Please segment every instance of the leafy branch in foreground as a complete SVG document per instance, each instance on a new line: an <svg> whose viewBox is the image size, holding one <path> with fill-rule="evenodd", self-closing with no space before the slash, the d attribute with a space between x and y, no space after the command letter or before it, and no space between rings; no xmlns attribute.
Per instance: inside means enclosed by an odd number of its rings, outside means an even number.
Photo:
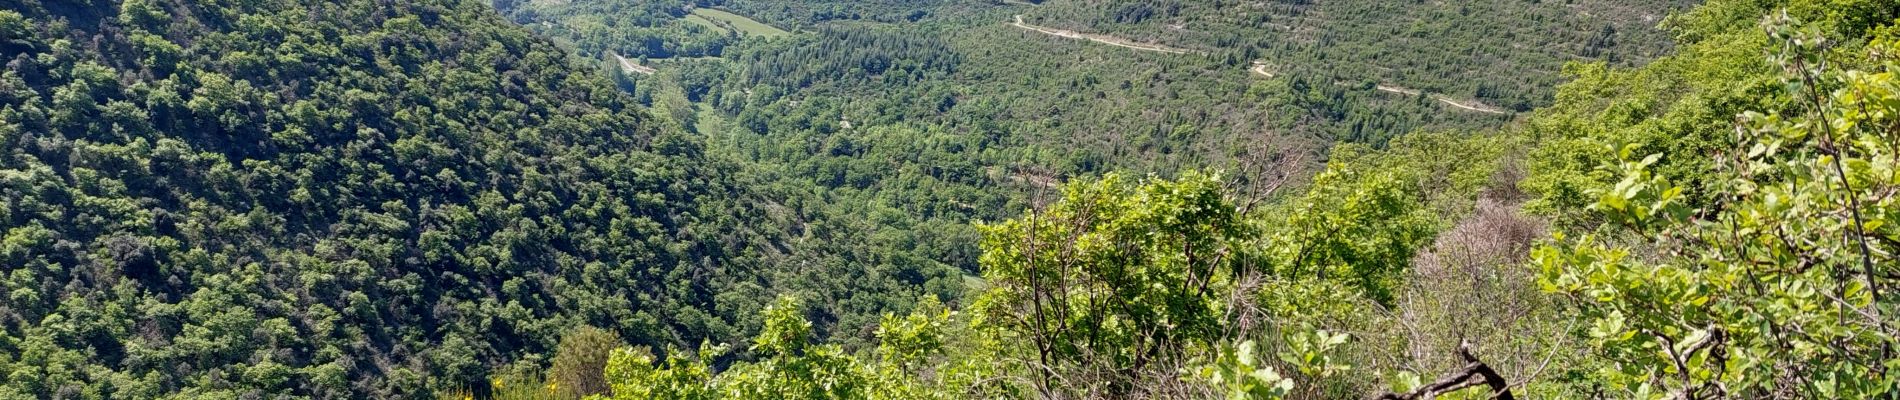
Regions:
<svg viewBox="0 0 1900 400"><path fill-rule="evenodd" d="M1900 279L1900 230L1893 224L1900 215L1900 147L1900 82L1892 38L1876 38L1868 47L1867 58L1834 63L1821 35L1782 16L1764 24L1781 49L1772 59L1785 70L1783 81L1798 101L1778 110L1742 115L1737 129L1744 151L1719 156L1714 201L1693 213L1682 207L1679 188L1649 173L1650 162L1625 162L1605 167L1625 178L1615 189L1597 191L1595 210L1624 229L1572 239L1564 236L1534 251L1546 288L1571 297L1588 324L1593 350L1610 364L1593 375L1612 396L1632 398L1876 398L1900 393L1894 347L1900 335L1890 318L1900 300L1882 288ZM1839 69L1830 65L1862 63L1865 69Z"/></svg>

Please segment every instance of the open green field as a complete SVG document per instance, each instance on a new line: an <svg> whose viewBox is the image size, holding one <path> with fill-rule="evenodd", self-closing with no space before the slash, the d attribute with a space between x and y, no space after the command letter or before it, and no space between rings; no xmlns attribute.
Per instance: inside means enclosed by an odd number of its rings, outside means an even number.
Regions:
<svg viewBox="0 0 1900 400"><path fill-rule="evenodd" d="M693 10L691 16L687 17L688 21L719 27L714 22L724 22L739 30L746 35L760 36L770 38L791 34L786 31L744 16L721 10L706 8L698 8Z"/></svg>
<svg viewBox="0 0 1900 400"><path fill-rule="evenodd" d="M695 14L689 14L683 18L684 21L695 24L718 30L726 30L728 28L699 15Z"/></svg>

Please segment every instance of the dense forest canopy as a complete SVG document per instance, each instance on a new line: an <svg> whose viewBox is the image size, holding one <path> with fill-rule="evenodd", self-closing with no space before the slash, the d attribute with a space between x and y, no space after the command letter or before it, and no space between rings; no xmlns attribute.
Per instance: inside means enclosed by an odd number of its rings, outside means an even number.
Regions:
<svg viewBox="0 0 1900 400"><path fill-rule="evenodd" d="M1886 130L1866 129L1862 140L1809 133L1830 121L1878 121L1886 33L1897 8L1882 1L1660 3L1656 2L1472 3L1075 1L960 3L734 1L712 5L806 32L792 38L731 46L722 62L666 63L652 76L628 75L623 84L755 171L785 171L783 185L904 208L916 216L944 215L942 189L921 193L893 182L953 182L1027 204L999 225L981 224L980 288L953 314L926 309L879 323L879 345L786 352L778 343L801 335L796 319L780 320L747 348L702 348L688 355L749 354L736 365L633 349L604 361L615 397L750 398L821 397L1356 397L1391 389L1390 398L1412 398L1473 386L1466 396L1740 398L1817 396L1872 397L1891 392L1892 329L1879 320L1893 308L1883 238ZM941 167L968 162L988 172L989 181L944 181ZM1518 119L1448 112L1466 111L1542 109ZM948 220L998 221L996 213L979 208ZM1113 171L1153 174L1144 179L1086 177ZM1197 167L1228 167L1219 178L1185 172ZM1835 309L1831 317L1771 310L1788 309ZM1317 177L1298 165L1328 159ZM1054 198L1043 185L1071 179ZM1857 143L1851 160L1837 154L1843 143ZM946 150L970 156L915 157ZM1833 162L1838 176L1814 175ZM1795 232L1764 233L1775 222Z"/></svg>
<svg viewBox="0 0 1900 400"><path fill-rule="evenodd" d="M839 273L842 262L785 247L807 227L736 181L734 165L706 155L701 139L650 116L599 71L471 1L374 2L274 1L215 3L185 1L50 2L3 2L4 104L0 104L5 244L0 363L6 395L151 398L174 392L220 398L266 392L322 397L413 397L484 381L496 366L550 351L560 332L581 324L612 328L630 342L659 345L738 340L756 329L756 313L781 289L876 291L836 307L875 316L886 309L906 309L920 290L955 299L961 274L929 263L890 261L886 270Z"/></svg>
<svg viewBox="0 0 1900 400"><path fill-rule="evenodd" d="M1481 129L1503 125L1510 116L1454 109L1425 94L1389 93L1366 80L1347 82L1326 74L1276 70L1277 79L1250 72L1253 65L1244 51L1181 55L1133 51L1117 47L1080 45L1007 24L1025 5L979 2L703 2L688 5L632 0L587 2L498 4L503 12L532 29L568 43L621 75L621 84L660 115L704 136L710 151L740 161L753 186L774 188L775 196L805 197L803 214L828 214L830 220L862 220L870 239L833 237L863 248L888 249L976 273L977 236L970 223L1006 219L1063 179L1115 171L1165 174L1197 167L1261 170L1234 176L1242 180L1304 179L1323 161L1326 144L1335 140L1379 145L1410 130ZM647 57L634 61L658 71L651 74L621 68L615 54L598 54L594 47L623 35L665 37L665 32L581 28L600 18L635 18L597 11L662 8L666 13L640 14L670 24L692 24L679 10L722 9L800 33L780 38L737 37L715 57ZM622 45L649 43L652 39L622 39ZM1648 46L1668 47L1659 39Z"/></svg>
<svg viewBox="0 0 1900 400"><path fill-rule="evenodd" d="M1888 398L1900 393L1900 287L1900 77L1900 3L1890 0L1265 1L1097 0L514 0L330 1L294 0L0 0L0 392L0 398L482 398L537 399L1378 398Z"/></svg>
<svg viewBox="0 0 1900 400"><path fill-rule="evenodd" d="M1627 0L1410 2L1404 1L1250 1L1116 0L1112 1L1047 1L1023 13L1036 23L1218 53L1223 52L1268 64L1272 70L1357 82L1368 81L1465 98L1509 110L1524 111L1545 104L1560 77L1557 70L1567 61L1600 60L1613 65L1639 65L1670 49L1667 34L1654 28L1664 17L1692 2Z"/></svg>

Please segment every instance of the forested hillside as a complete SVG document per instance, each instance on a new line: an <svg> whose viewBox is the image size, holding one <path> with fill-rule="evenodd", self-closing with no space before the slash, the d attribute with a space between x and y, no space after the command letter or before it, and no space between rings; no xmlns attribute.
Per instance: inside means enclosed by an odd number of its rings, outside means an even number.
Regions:
<svg viewBox="0 0 1900 400"><path fill-rule="evenodd" d="M0 0L0 389L0 398L949 399L1891 398L1900 393L1900 197L1900 2L1889 0L1266 1L550 0Z"/></svg>
<svg viewBox="0 0 1900 400"><path fill-rule="evenodd" d="M601 0L558 3L498 3L503 12L529 27L564 41L619 74L621 83L662 116L706 137L709 151L741 161L750 186L763 187L813 221L836 221L866 234L826 236L826 245L942 263L976 273L977 236L970 223L1006 219L1034 198L1050 196L1054 182L1113 171L1165 174L1203 166L1252 171L1234 175L1240 180L1304 180L1321 162L1329 142L1380 144L1413 130L1485 129L1509 122L1509 114L1458 109L1423 93L1393 93L1370 81L1344 82L1333 76L1292 70L1258 73L1242 47L1202 54L1166 54L1079 42L1027 31L1007 23L1025 6L982 2L702 2L690 5L638 0ZM651 17L660 25L692 24L681 10L723 9L798 33L782 38L729 34L717 57L629 56L636 69L597 49L623 35L616 51L635 53L641 43L665 42L667 33L642 29L612 29L589 21L649 17L625 10L658 9ZM1666 48L1666 41L1656 39L1647 45Z"/></svg>
<svg viewBox="0 0 1900 400"><path fill-rule="evenodd" d="M1423 50L1392 61L1458 60L1470 70L1410 65L1373 78L1350 77L1356 67L1262 68L1205 46L1223 38L1162 32L1250 16L1246 4L1141 2L1010 2L966 15L923 6L918 18L886 19L883 2L751 9L781 24L818 24L789 39L739 42L720 63L666 64L653 76L628 76L624 84L756 171L783 171L779 185L848 201L933 210L933 199L897 182L943 182L940 167L975 159L990 178L966 183L975 192L1031 199L1000 220L977 208L980 283L961 301L886 316L877 324L874 348L812 336L802 297L783 297L765 312L767 323L753 341L680 348L563 346L556 359L587 359L598 367L509 375L496 387L533 395L541 383L598 382L590 392L618 398L1644 398L1884 398L1900 392L1893 324L1900 232L1893 229L1897 98L1893 55L1900 5L1886 0L1715 1L1685 9L1682 4L1455 4L1463 11L1522 19L1437 22L1453 9L1442 3L1364 5L1432 25L1346 23L1324 29L1412 31L1397 38L1288 27L1317 40L1313 61L1419 39ZM1458 117L1443 126L1400 118L1376 135L1339 135L1338 121L1364 118L1393 105L1353 94L1397 91L1385 78L1428 81L1411 105L1434 106L1432 92L1517 100L1516 109L1548 105L1501 127ZM1000 27L980 21L1002 12L1075 16L1092 10L1135 11L1099 19L1030 18ZM1224 76L1250 66L1244 101L1218 100ZM1180 113L1202 110L1248 123L1284 121L1265 132ZM1321 145L1325 168L1307 180L1292 164ZM1312 17L1323 6L1297 3L1274 11ZM1536 49L1507 55L1475 50L1519 46ZM563 343L613 342L577 332ZM1625 29L1660 21L1666 33ZM972 147L973 157L929 157Z"/></svg>
<svg viewBox="0 0 1900 400"><path fill-rule="evenodd" d="M1615 66L1639 65L1670 49L1667 35L1654 28L1663 18L1693 2L1674 0L1488 1L1428 2L1390 1L1287 1L1283 2L1146 0L1076 1L1048 0L1035 7L1018 7L1034 23L1149 42L1261 61L1279 73L1308 75L1353 83L1366 82L1447 95L1518 112L1546 104L1553 88L1562 81L1557 72L1565 62L1600 59Z"/></svg>
<svg viewBox="0 0 1900 400"><path fill-rule="evenodd" d="M603 73L472 1L0 2L0 139L8 150L0 156L1 230L0 397L151 398L171 393L224 399L269 393L321 397L416 397L480 382L505 363L549 352L561 333L581 324L612 328L630 342L664 346L748 337L771 293L807 286L818 293L865 289L850 308L872 317L887 309L904 310L923 288L954 299L963 279L954 271L922 263L848 272L789 248L788 239L810 228L735 182L735 165L706 155L700 139L645 113Z"/></svg>

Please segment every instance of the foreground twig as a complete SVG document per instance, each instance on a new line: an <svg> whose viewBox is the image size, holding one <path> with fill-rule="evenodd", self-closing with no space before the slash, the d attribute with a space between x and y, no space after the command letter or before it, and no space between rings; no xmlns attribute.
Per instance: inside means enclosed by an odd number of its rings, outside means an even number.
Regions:
<svg viewBox="0 0 1900 400"><path fill-rule="evenodd" d="M1469 342L1460 343L1458 353L1468 364L1458 372L1422 386L1408 393L1385 393L1373 398L1377 400L1408 400L1431 399L1441 394L1481 385L1489 386L1495 394L1494 398L1500 400L1514 400L1508 382L1488 365L1478 360L1469 350Z"/></svg>

